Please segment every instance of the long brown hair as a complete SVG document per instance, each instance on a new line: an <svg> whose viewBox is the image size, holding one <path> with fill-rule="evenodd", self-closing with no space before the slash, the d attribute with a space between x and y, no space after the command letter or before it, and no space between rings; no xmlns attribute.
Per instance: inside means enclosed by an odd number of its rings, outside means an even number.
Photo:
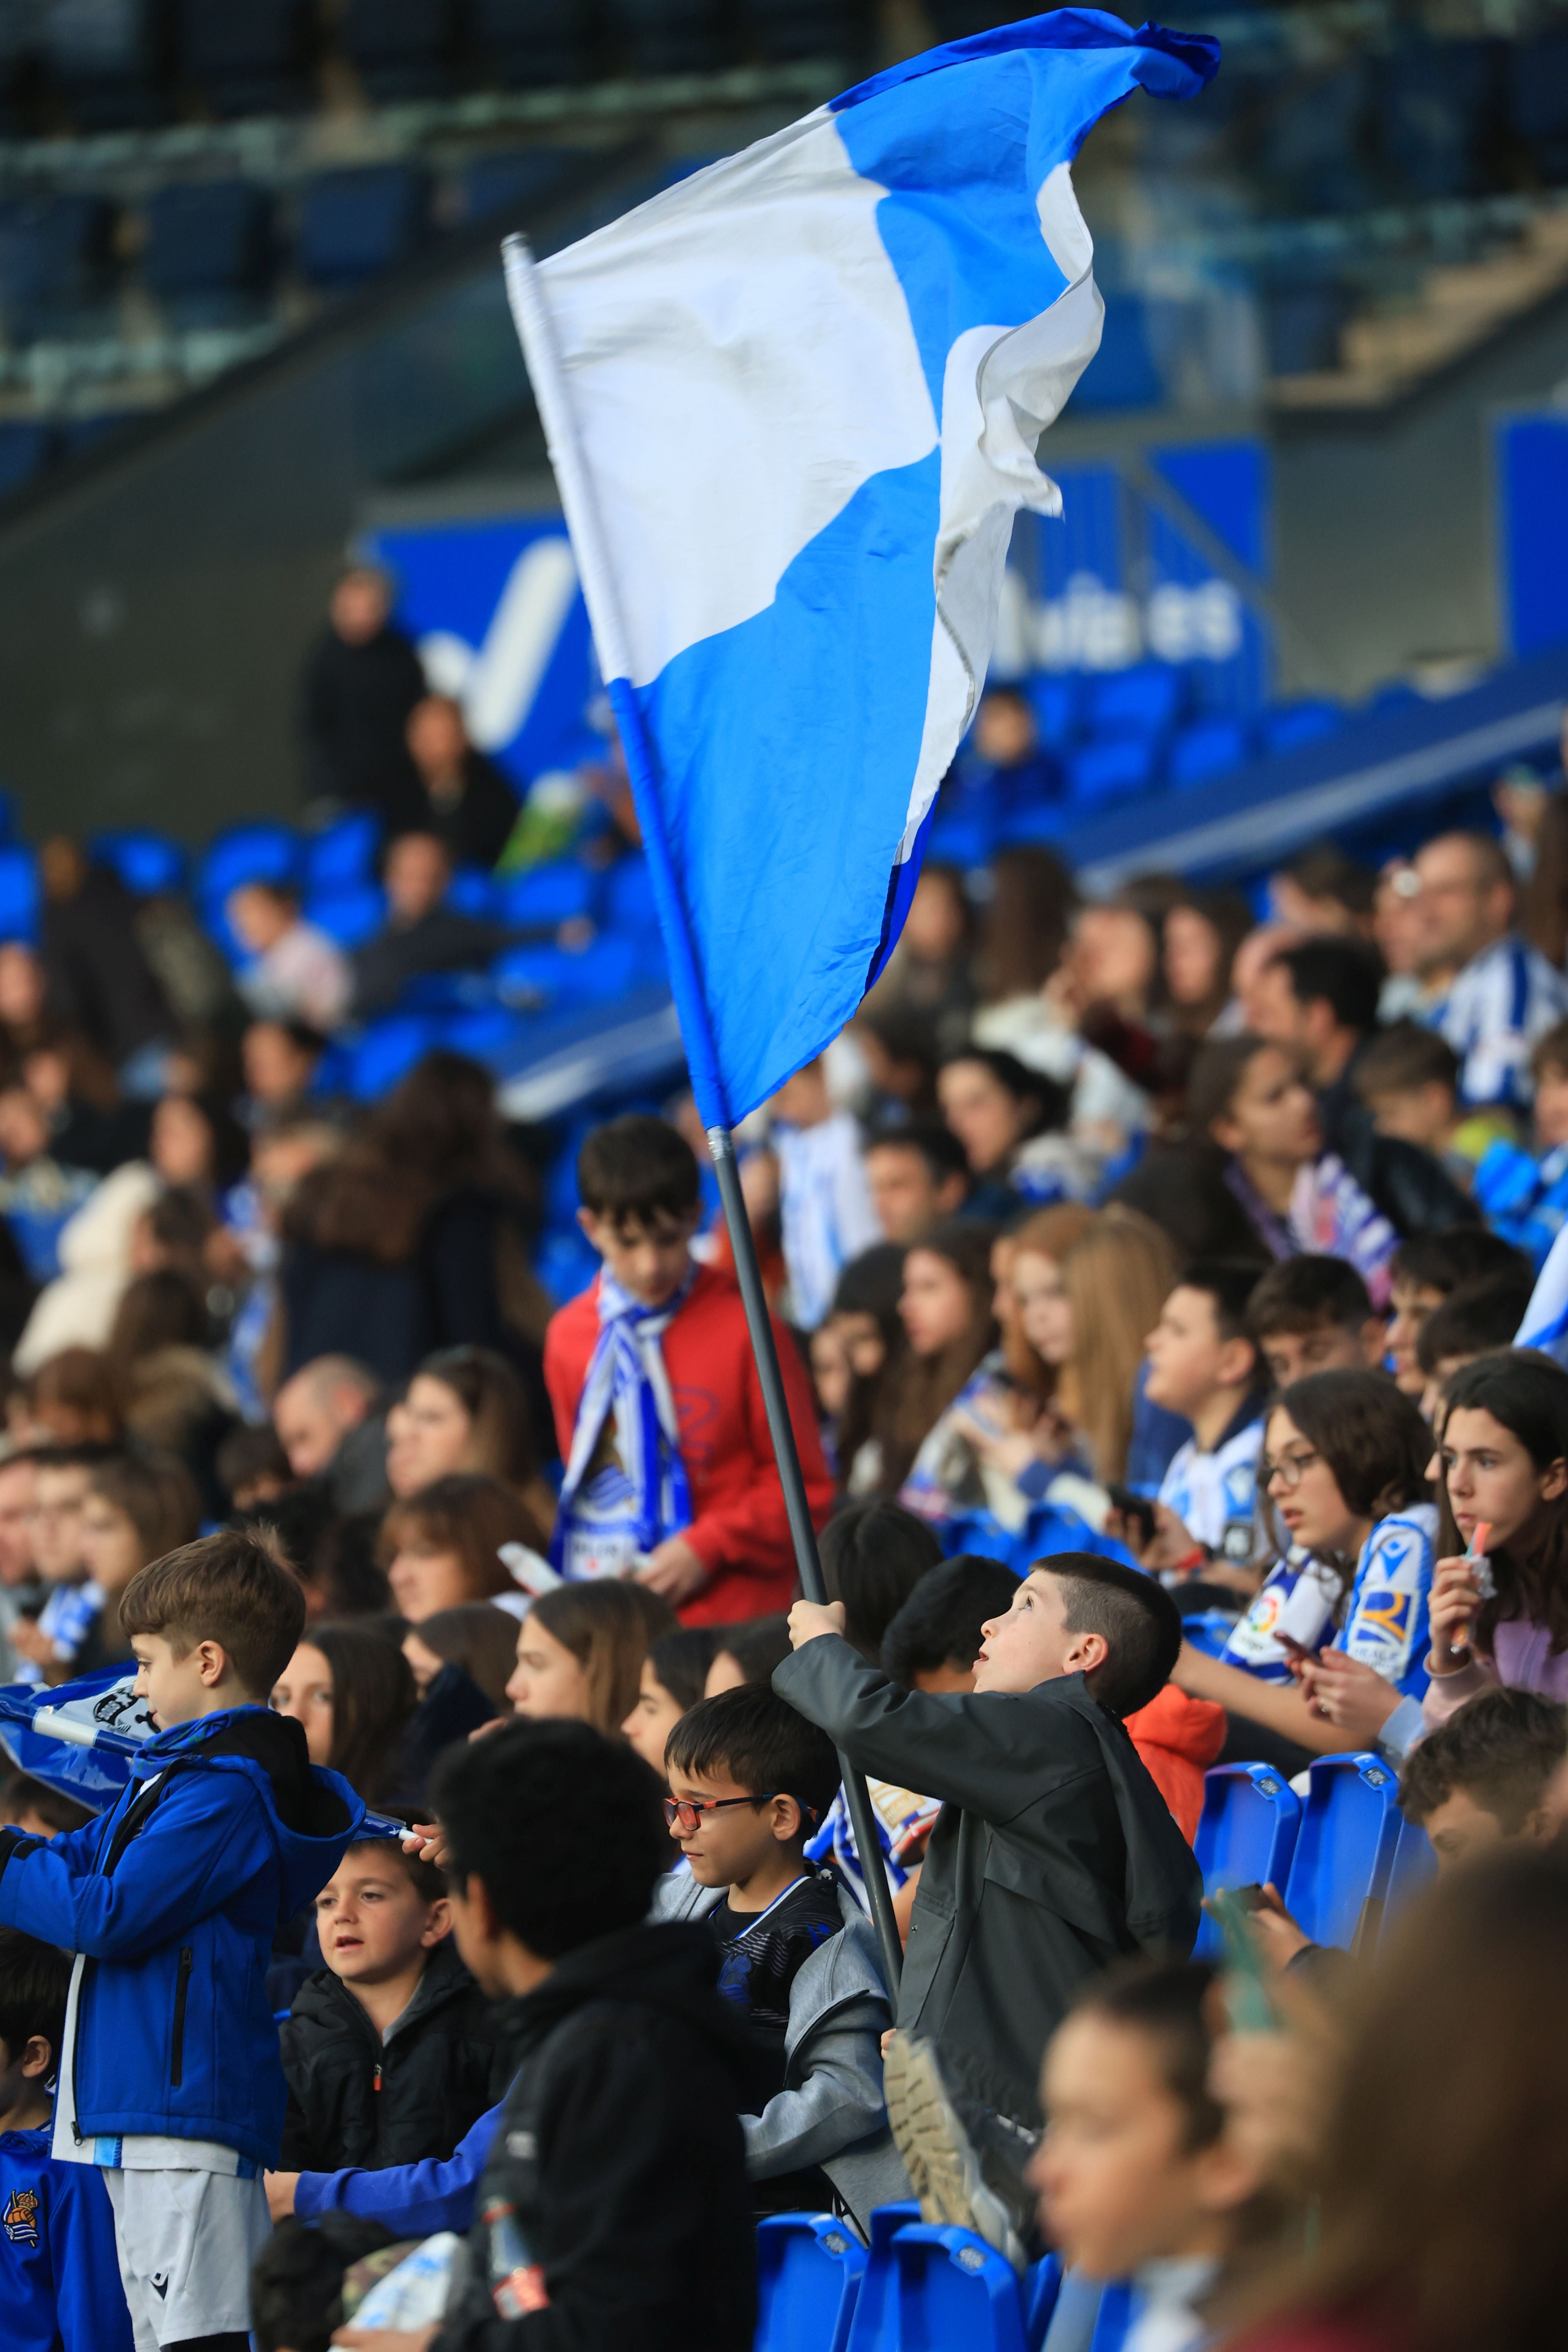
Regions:
<svg viewBox="0 0 1568 2352"><path fill-rule="evenodd" d="M1519 1440L1538 1470L1546 1471L1555 1460L1568 1461L1568 1370L1534 1349L1507 1349L1482 1356L1452 1373L1443 1391L1443 1423L1456 1409L1485 1411ZM1479 1612L1476 1630L1479 1645L1490 1653L1498 1623L1521 1620L1545 1625L1553 1654L1568 1649L1568 1496L1543 1503L1534 1529L1521 1530L1511 1545L1488 1547L1497 1591ZM1440 1556L1449 1557L1465 1549L1453 1519L1445 1475L1439 1489Z"/></svg>
<svg viewBox="0 0 1568 2352"><path fill-rule="evenodd" d="M472 1471L499 1479L521 1489L536 1475L538 1463L526 1395L515 1368L498 1349L463 1344L440 1350L422 1360L414 1376L437 1381L456 1394L469 1422L468 1463Z"/></svg>
<svg viewBox="0 0 1568 2352"><path fill-rule="evenodd" d="M1391 1513L1431 1498L1426 1472L1433 1449L1432 1434L1414 1402L1381 1372L1346 1368L1310 1373L1287 1387L1271 1410L1284 1412L1325 1463L1350 1513L1373 1523ZM1264 1495L1258 1496L1271 1523L1269 1532L1281 1559L1289 1549L1289 1538ZM1339 1577L1347 1592L1357 1563L1338 1556L1318 1555Z"/></svg>
<svg viewBox="0 0 1568 2352"><path fill-rule="evenodd" d="M1047 1363L1025 1334L1018 1308L1011 1304L1010 1273L1018 1257L1026 1253L1041 1255L1060 1265L1068 1252L1085 1237L1092 1225L1095 1213L1083 1204L1063 1202L1043 1208L998 1238L997 1250L1005 1253L1006 1274L997 1286L998 1313L1003 1357L1008 1373L1017 1387L1044 1402L1053 1397L1058 1382L1058 1367Z"/></svg>
<svg viewBox="0 0 1568 2352"><path fill-rule="evenodd" d="M332 1738L328 1763L365 1800L379 1802L394 1772L397 1743L416 1703L416 1692L412 1670L396 1642L377 1629L352 1622L308 1627L302 1638L320 1650L331 1670L332 1685Z"/></svg>
<svg viewBox="0 0 1568 2352"><path fill-rule="evenodd" d="M1059 963L1070 918L1078 903L1078 889L1070 871L1052 852L1043 847L1026 845L1002 850L993 862L993 887L984 913L977 963L984 995L989 1003L1037 993Z"/></svg>
<svg viewBox="0 0 1568 2352"><path fill-rule="evenodd" d="M1147 1338L1180 1271L1177 1252L1162 1228L1135 1210L1113 1203L1097 1213L1085 1234L1061 1259L1062 1278L1074 1317L1074 1349L1058 1382L1058 1398L1063 1411L1083 1432L1090 1448L1095 1474L1101 1482L1121 1480L1124 1476L1132 1426L1135 1385Z"/></svg>
<svg viewBox="0 0 1568 2352"><path fill-rule="evenodd" d="M458 1473L437 1480L405 1499L394 1501L383 1520L377 1555L384 1569L405 1544L430 1552L451 1552L461 1559L471 1601L516 1592L517 1585L498 1552L502 1544L516 1542L542 1551L547 1541L527 1505L512 1487L494 1476Z"/></svg>
<svg viewBox="0 0 1568 2352"><path fill-rule="evenodd" d="M921 1444L994 1344L997 1331L992 1312L991 1250L995 1230L989 1223L955 1218L942 1221L910 1247L942 1257L958 1274L970 1293L970 1314L963 1330L933 1356L921 1357L903 1340L879 1394L873 1430L881 1445L880 1486L893 1493L903 1484Z"/></svg>
<svg viewBox="0 0 1568 2352"><path fill-rule="evenodd" d="M610 1580L565 1583L533 1601L530 1612L545 1631L571 1653L584 1671L587 1685L589 1720L604 1732L616 1738L639 1696L641 1669L651 1641L678 1624L673 1612L646 1587Z"/></svg>

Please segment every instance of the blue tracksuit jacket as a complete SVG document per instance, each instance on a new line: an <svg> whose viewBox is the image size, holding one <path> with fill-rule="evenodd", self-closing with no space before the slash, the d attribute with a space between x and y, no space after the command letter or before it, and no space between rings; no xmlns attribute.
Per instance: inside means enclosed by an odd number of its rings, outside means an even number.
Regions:
<svg viewBox="0 0 1568 2352"><path fill-rule="evenodd" d="M81 2138L147 2135L214 2141L262 2166L276 2165L287 2099L276 2027L264 1989L274 1930L321 1891L364 1820L364 1806L344 1780L310 1764L301 1727L260 1706L243 1706L174 1727L148 1741L134 1760L128 1788L101 1819L50 1843L0 1829L0 1923L87 1957L76 2022L72 2083Z"/></svg>
<svg viewBox="0 0 1568 2352"><path fill-rule="evenodd" d="M121 2282L111 2208L100 2173L95 2168L55 2161L49 2154L52 2126L0 2133L0 2335L7 2352L132 2352L132 2329Z"/></svg>

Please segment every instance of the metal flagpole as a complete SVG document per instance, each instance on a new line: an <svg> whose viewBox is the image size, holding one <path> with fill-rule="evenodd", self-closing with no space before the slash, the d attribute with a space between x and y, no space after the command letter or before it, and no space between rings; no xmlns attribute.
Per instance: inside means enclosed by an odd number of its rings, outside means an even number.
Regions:
<svg viewBox="0 0 1568 2352"><path fill-rule="evenodd" d="M631 666L592 486L575 434L560 356L536 265L524 239L512 236L502 246L508 292L568 523L609 698L620 731L665 943L676 968L688 1055L721 1096L717 1063L685 910L666 836L652 755L631 683ZM755 1245L742 1194L731 1129L721 1124L708 1129L803 1594L821 1605L827 1597ZM865 1777L840 1753L841 1777L862 1874L881 1949L885 1979L896 2002L903 1952Z"/></svg>

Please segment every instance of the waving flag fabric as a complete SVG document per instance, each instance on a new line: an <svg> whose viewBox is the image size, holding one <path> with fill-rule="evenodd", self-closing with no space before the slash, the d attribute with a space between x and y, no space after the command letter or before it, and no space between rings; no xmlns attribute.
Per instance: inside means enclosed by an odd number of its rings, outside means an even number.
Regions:
<svg viewBox="0 0 1568 2352"><path fill-rule="evenodd" d="M700 1108L708 1125L734 1123L828 1042L853 1012L902 926L931 803L984 685L1011 524L1020 506L1058 513L1059 492L1036 464L1036 445L1098 348L1103 310L1068 167L1093 123L1138 87L1167 98L1195 96L1218 65L1215 42L1067 9L937 49L875 77L784 131L690 177L534 269L520 254L510 265L514 306L551 444L604 669L626 740Z"/></svg>
<svg viewBox="0 0 1568 2352"><path fill-rule="evenodd" d="M95 1811L107 1811L126 1785L135 1747L155 1730L144 1703L134 1696L135 1664L108 1666L53 1689L21 1684L0 1687L0 1747L17 1768Z"/></svg>
<svg viewBox="0 0 1568 2352"><path fill-rule="evenodd" d="M1536 1279L1535 1286L1514 1343L1517 1348L1538 1349L1552 1356L1559 1362L1568 1366L1568 1224L1556 1237Z"/></svg>

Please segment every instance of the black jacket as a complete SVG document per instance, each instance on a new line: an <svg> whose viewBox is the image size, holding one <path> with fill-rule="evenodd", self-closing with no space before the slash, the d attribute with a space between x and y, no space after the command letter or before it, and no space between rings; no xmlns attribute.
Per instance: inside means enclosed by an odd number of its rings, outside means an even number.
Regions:
<svg viewBox="0 0 1568 2352"><path fill-rule="evenodd" d="M499 764L471 747L463 760L463 791L456 800L437 799L426 789L428 829L441 838L457 864L491 868L501 855L516 822L520 805L517 791Z"/></svg>
<svg viewBox="0 0 1568 2352"><path fill-rule="evenodd" d="M1320 1093L1318 1100L1327 1147L1337 1154L1357 1182L1402 1237L1447 1230L1455 1224L1477 1223L1478 1212L1434 1155L1410 1140L1379 1135L1372 1113L1354 1089L1353 1076L1359 1049L1336 1083Z"/></svg>
<svg viewBox="0 0 1568 2352"><path fill-rule="evenodd" d="M428 975L480 971L495 959L516 935L504 927L473 919L442 905L411 923L392 925L353 953L353 1010L359 1017L371 1017L395 1008L410 982Z"/></svg>
<svg viewBox="0 0 1568 2352"><path fill-rule="evenodd" d="M1187 1957L1200 1925L1201 1871L1121 1723L1090 1697L1081 1674L1047 1682L1024 1694L931 1695L900 1689L837 1635L807 1642L774 1672L774 1690L830 1735L851 1764L874 1776L944 1801L927 1850L905 1955L897 2023L959 2058L965 2081L1005 2114L1037 2128L1039 2068L1045 2047L1081 1981L1119 1957L1142 1951Z"/></svg>
<svg viewBox="0 0 1568 2352"><path fill-rule="evenodd" d="M349 645L328 628L311 651L304 672L301 713L307 798L331 798L370 807L384 819L389 834L428 824L424 786L406 746L405 729L410 711L427 691L423 669L413 646L398 631L387 626L366 645Z"/></svg>
<svg viewBox="0 0 1568 2352"><path fill-rule="evenodd" d="M716 1993L720 1948L704 1924L641 1925L570 1952L543 1984L506 2011L519 2071L479 2185L464 2284L432 2352L751 2352L755 2319L753 2220L738 2106L748 2057L744 2020Z"/></svg>
<svg viewBox="0 0 1568 2352"><path fill-rule="evenodd" d="M280 2035L289 2095L279 2167L287 2170L373 2169L447 2158L478 2118L501 2097L514 2070L494 2005L480 1992L449 1939L433 1949L414 1998L382 2042L362 2006L330 1970L323 1969L300 1986Z"/></svg>

